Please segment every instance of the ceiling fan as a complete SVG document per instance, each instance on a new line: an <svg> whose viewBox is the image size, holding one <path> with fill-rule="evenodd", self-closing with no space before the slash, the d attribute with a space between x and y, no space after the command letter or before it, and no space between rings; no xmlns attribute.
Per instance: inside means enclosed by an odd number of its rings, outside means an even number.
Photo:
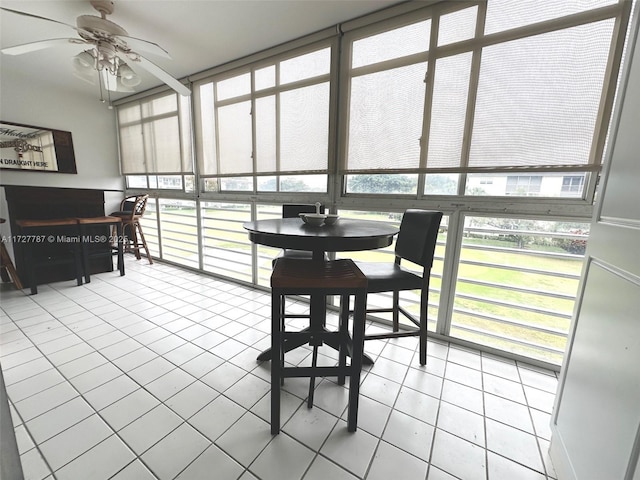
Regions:
<svg viewBox="0 0 640 480"><path fill-rule="evenodd" d="M153 42L129 36L126 30L107 18L114 10L114 3L110 0L91 0L90 3L101 15L81 15L77 17L75 26L63 22L21 11L0 7L3 11L64 25L76 31L78 38L56 38L19 45L1 49L3 54L18 55L70 43L88 47L73 58L74 74L81 79L95 83L96 77L100 86L101 100L105 101L102 94L103 87L109 91L130 92L142 81L131 66L140 68L155 76L181 95L188 96L192 91L161 68L140 54L136 50L148 52L166 58L171 58L167 51Z"/></svg>

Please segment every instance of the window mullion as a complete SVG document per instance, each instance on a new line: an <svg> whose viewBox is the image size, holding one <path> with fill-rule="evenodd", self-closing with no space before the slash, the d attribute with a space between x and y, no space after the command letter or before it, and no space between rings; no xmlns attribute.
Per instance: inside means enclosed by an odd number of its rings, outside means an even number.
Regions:
<svg viewBox="0 0 640 480"><path fill-rule="evenodd" d="M467 107L463 137L460 162L460 167L464 169L468 168L475 111L478 90L482 53L482 47L477 47L473 50L467 100ZM475 37L478 38L483 35L485 26L487 6L486 3L481 3L478 7ZM466 190L467 175L465 172L459 180L458 189L458 195L464 195Z"/></svg>

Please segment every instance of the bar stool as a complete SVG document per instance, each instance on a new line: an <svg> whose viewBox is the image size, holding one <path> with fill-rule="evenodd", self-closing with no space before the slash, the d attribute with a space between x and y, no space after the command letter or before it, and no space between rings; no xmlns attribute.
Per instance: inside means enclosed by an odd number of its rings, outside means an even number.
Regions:
<svg viewBox="0 0 640 480"><path fill-rule="evenodd" d="M17 220L16 222L25 238L25 255L28 259L27 268L31 293L33 295L37 294L37 285L36 268L38 267L58 265L71 262L69 258L65 256L60 257L50 256L43 258L36 253L48 244L58 242L59 238L54 234L66 235L66 243L72 251L77 283L78 286L82 285L82 264L79 250L80 246L77 240L78 230L78 224L75 218L61 218L59 219L51 219Z"/></svg>
<svg viewBox="0 0 640 480"><path fill-rule="evenodd" d="M77 218L80 234L80 241L82 253L82 259L85 282L90 284L90 258L107 256L111 259L114 254L117 255L117 266L121 276L125 276L123 237L123 225L122 218L111 216L103 216L99 217ZM96 231L95 226L106 226L110 227L108 230L109 235L103 235L105 240L109 240L109 248L91 252L90 245L100 240L100 235L90 235ZM113 227L116 231L115 248L110 238Z"/></svg>
<svg viewBox="0 0 640 480"><path fill-rule="evenodd" d="M312 408L315 377L337 376L339 384L344 384L346 375L350 378L349 393L348 430L352 432L356 431L360 379L364 341L365 315L367 280L352 260L320 261L280 258L275 263L271 278L272 299L271 374L271 434L278 434L280 429L280 389L283 379L287 377L310 377L308 407ZM323 326L314 326L312 317L310 328L301 331L291 332L285 331L285 319L282 313L282 303L285 295L341 295L341 308L339 330L334 332L325 330ZM296 341L302 338L313 346L312 367L284 367L284 344L286 340ZM318 349L324 342L339 343L339 360L337 366L317 366ZM353 339L349 335L348 327L349 313L348 308L350 295L355 295L355 305L353 327ZM351 356L350 366L345 363L347 355Z"/></svg>
<svg viewBox="0 0 640 480"><path fill-rule="evenodd" d="M0 271L2 274L2 279L4 282L7 278L6 279L5 274L10 282L11 281L18 290L22 290L23 287L14 265L8 252L5 245L3 240L0 245ZM0 218L0 223L4 223L7 221L3 218Z"/></svg>

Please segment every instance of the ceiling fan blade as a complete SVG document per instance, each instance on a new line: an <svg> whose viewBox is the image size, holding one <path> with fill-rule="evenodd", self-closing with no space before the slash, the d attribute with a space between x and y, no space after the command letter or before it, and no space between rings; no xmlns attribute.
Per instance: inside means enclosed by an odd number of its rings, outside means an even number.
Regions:
<svg viewBox="0 0 640 480"><path fill-rule="evenodd" d="M38 19L59 24L63 25L77 31L77 29L75 26L62 22L52 19L33 14L16 10L11 9L3 7L0 7L0 10L20 15Z"/></svg>
<svg viewBox="0 0 640 480"><path fill-rule="evenodd" d="M135 59L129 58L129 65L138 66L147 71L161 80L181 95L186 96L191 95L191 91L184 85L161 68L142 56L138 55Z"/></svg>
<svg viewBox="0 0 640 480"><path fill-rule="evenodd" d="M64 44L72 43L74 44L87 43L79 39L61 38L51 39L24 44L11 47L6 47L1 50L3 54L12 55L19 55L36 51Z"/></svg>
<svg viewBox="0 0 640 480"><path fill-rule="evenodd" d="M116 35L116 37L123 39L131 49L137 51L139 50L154 54L158 56L166 58L171 59L170 55L164 48L157 44L153 42L134 37L122 35Z"/></svg>

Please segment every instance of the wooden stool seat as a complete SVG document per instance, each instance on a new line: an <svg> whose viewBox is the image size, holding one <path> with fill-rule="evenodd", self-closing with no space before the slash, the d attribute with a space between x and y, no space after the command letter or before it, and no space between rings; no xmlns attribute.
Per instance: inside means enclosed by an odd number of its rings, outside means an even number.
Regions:
<svg viewBox="0 0 640 480"><path fill-rule="evenodd" d="M114 216L99 216L97 217L90 217L76 218L77 223L80 231L80 241L82 253L83 267L85 282L90 284L90 258L95 257L117 255L117 267L121 276L125 276L124 255L123 228L123 223L122 218ZM116 232L115 243L115 247L113 247L113 239L111 228L108 232L110 236L93 236L89 235L89 230L91 226L99 226L101 225L114 227ZM105 241L109 240L109 248L105 250L91 253L90 244L100 242L100 237L104 237ZM113 269L113 263L110 259L111 265L110 269Z"/></svg>
<svg viewBox="0 0 640 480"><path fill-rule="evenodd" d="M102 216L100 217L78 218L76 219L79 224L111 224L122 223L122 219L118 217L112 216Z"/></svg>
<svg viewBox="0 0 640 480"><path fill-rule="evenodd" d="M364 341L365 314L367 279L351 259L331 261L302 260L293 258L279 258L275 263L271 278L272 297L271 400L271 434L278 434L280 429L280 389L282 380L287 377L310 377L308 408L312 407L316 376L337 376L339 384L344 384L346 375L350 378L349 391L348 431L355 431L357 427L357 413ZM311 327L301 331L291 332L285 331L285 318L282 306L285 295L341 295L340 321L338 331L332 332L323 328ZM285 367L284 358L284 345L287 340L295 340L303 339L313 347L312 367ZM317 366L318 348L325 342L339 345L339 360L337 366ZM348 332L349 314L349 295L355 295L355 305L352 338ZM347 355L351 357L350 365L345 364Z"/></svg>

